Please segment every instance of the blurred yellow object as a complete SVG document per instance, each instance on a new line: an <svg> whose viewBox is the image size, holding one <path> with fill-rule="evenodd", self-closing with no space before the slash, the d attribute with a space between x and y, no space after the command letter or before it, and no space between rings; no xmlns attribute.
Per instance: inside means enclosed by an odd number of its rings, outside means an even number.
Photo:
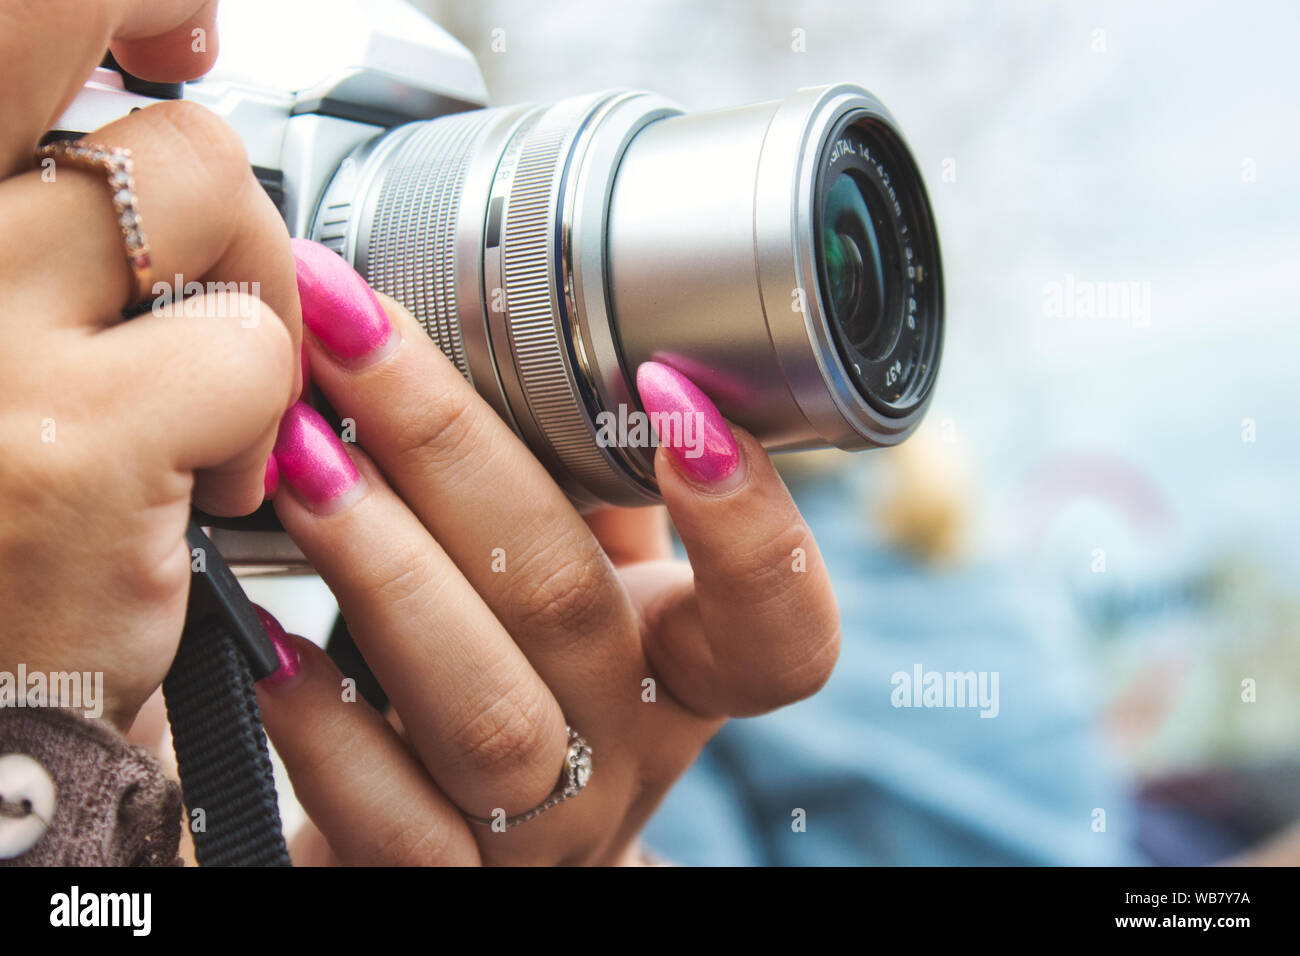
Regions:
<svg viewBox="0 0 1300 956"><path fill-rule="evenodd" d="M842 472L853 465L857 460L854 456L846 455L837 448L827 448L791 454L778 454L773 457L773 461L782 477L789 482L797 482L813 480L835 472Z"/></svg>
<svg viewBox="0 0 1300 956"><path fill-rule="evenodd" d="M925 563L933 565L951 565L959 562L966 555L973 508L973 485L968 457L954 437L946 436L939 424L926 424L901 445L875 452L880 479L868 501L869 514L886 542Z"/></svg>

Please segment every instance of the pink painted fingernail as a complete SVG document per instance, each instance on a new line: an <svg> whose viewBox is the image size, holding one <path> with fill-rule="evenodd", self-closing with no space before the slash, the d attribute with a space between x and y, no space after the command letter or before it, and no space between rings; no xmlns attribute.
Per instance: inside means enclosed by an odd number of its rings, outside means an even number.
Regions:
<svg viewBox="0 0 1300 956"><path fill-rule="evenodd" d="M338 255L323 245L309 240L296 238L291 241L296 263L297 281L304 323L322 344L335 356L346 362L368 364L384 356L396 345L397 335L384 309L365 280Z"/></svg>
<svg viewBox="0 0 1300 956"><path fill-rule="evenodd" d="M253 607L275 650L279 663L278 670L259 681L262 685L275 689L282 688L298 675L301 665L301 656L296 646L288 637L276 618L259 605L254 604Z"/></svg>
<svg viewBox="0 0 1300 956"><path fill-rule="evenodd" d="M272 455L267 458L264 482L264 497L268 500L274 497L279 485L279 468L275 456Z"/></svg>
<svg viewBox="0 0 1300 956"><path fill-rule="evenodd" d="M739 478L740 453L732 432L714 404L693 382L672 367L656 362L644 362L637 368L637 388L642 402L656 428L659 442L665 445L680 471L691 481L716 488L729 486ZM673 435L662 434L666 424Z"/></svg>
<svg viewBox="0 0 1300 956"><path fill-rule="evenodd" d="M361 486L360 475L339 438L317 411L302 402L296 402L286 413L281 421L274 452L280 474L290 487L312 510L322 514L333 513L351 503Z"/></svg>

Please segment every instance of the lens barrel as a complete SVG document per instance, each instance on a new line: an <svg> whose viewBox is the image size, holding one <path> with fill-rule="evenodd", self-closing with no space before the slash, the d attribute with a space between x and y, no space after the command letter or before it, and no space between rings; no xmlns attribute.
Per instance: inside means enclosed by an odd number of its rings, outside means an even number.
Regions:
<svg viewBox="0 0 1300 956"><path fill-rule="evenodd" d="M652 446L606 443L596 421L643 411L635 393L635 370L647 359L673 365L702 387L726 415L774 451L833 446L849 449L895 444L916 428L929 400L940 357L943 320L941 267L933 218L919 172L893 121L878 101L856 86L805 89L785 100L690 115L653 93L604 92L539 106L479 110L399 127L362 146L339 168L319 204L312 235L350 260L375 287L404 303L453 362L526 442L580 507L657 502Z"/></svg>

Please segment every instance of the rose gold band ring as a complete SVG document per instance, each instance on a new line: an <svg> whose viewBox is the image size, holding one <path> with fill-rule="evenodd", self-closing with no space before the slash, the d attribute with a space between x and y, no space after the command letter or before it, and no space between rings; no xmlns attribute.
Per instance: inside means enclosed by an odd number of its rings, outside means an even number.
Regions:
<svg viewBox="0 0 1300 956"><path fill-rule="evenodd" d="M79 168L101 171L106 175L118 224L123 238L126 258L133 280L132 298L127 307L143 302L153 286L150 249L141 224L133 174L133 154L129 148L100 145L81 141L60 141L38 148L35 159L39 167L47 159L53 159L56 165L63 162Z"/></svg>

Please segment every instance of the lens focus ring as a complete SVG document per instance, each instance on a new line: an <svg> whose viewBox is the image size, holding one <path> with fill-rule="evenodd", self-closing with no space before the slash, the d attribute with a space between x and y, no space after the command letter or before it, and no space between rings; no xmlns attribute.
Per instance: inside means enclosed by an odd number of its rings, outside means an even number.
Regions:
<svg viewBox="0 0 1300 956"><path fill-rule="evenodd" d="M582 412L572 388L556 323L556 303L553 299L552 278L554 271L552 243L556 174L567 132L566 128L533 130L524 144L509 195L504 224L504 301L509 314L509 334L527 404L544 436L560 459L567 461L575 457L586 442L587 430Z"/></svg>
<svg viewBox="0 0 1300 956"><path fill-rule="evenodd" d="M359 252L358 265L372 286L404 303L464 376L469 372L458 315L453 248L462 185L468 161L474 154L478 135L491 117L487 110L452 116L440 122L417 126L401 145L384 172L369 230L362 230L369 242Z"/></svg>
<svg viewBox="0 0 1300 956"><path fill-rule="evenodd" d="M503 158L497 186L507 196L499 247L487 250L488 259L499 254L505 314L493 313L497 326L509 340L519 387L515 395L515 417L527 431L529 418L541 441L536 447L547 449L583 489L610 483L615 471L603 450L593 442L593 431L585 398L576 389L584 371L571 367L569 322L559 264L564 252L560 237L565 233L564 180L573 145L596 104L586 97L565 101L548 110L536 124L521 130Z"/></svg>

